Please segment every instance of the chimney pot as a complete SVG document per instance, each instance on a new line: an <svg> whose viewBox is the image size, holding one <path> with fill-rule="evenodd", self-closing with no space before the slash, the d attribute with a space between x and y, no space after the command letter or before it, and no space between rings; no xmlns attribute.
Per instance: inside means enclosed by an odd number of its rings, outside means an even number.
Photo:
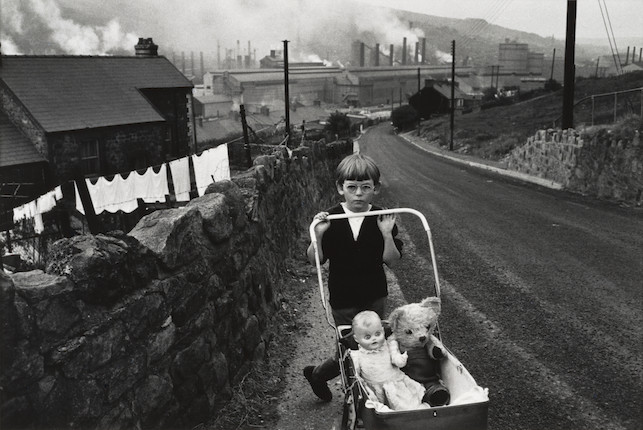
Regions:
<svg viewBox="0 0 643 430"><path fill-rule="evenodd" d="M139 38L138 42L135 46L135 55L145 57L154 57L158 55L158 45L154 44L152 38Z"/></svg>

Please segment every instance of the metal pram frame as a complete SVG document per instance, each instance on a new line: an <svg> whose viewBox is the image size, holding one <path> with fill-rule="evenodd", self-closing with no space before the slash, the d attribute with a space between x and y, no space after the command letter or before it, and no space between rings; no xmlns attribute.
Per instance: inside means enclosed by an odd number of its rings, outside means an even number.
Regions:
<svg viewBox="0 0 643 430"><path fill-rule="evenodd" d="M447 356L441 363L442 378L451 392L452 402L446 406L404 411L386 411L378 410L367 404L368 394L363 382L359 376L355 374L346 339L350 334L351 326L335 326L325 291L315 227L321 220L314 219L310 226L309 231L314 251L319 290L327 321L334 331L336 336L342 385L345 397L342 424L342 429L349 430L356 428L363 428L370 430L398 429L403 430L429 429L444 430L487 430L489 402L486 389L479 387L473 378L459 360L447 348ZM418 216L427 235L434 278L435 293L437 297L441 297L440 285L432 236L427 220L421 212L408 208L396 208L349 214L334 214L326 216L329 221L356 217L406 213ZM475 393L470 401L463 400L461 404L456 402L460 399L466 399L469 392ZM441 338L439 325L436 329L436 337Z"/></svg>

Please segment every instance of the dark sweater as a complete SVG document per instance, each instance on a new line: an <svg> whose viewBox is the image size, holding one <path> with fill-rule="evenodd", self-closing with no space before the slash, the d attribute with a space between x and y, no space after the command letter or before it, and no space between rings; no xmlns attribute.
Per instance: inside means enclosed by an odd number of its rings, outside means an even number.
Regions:
<svg viewBox="0 0 643 430"><path fill-rule="evenodd" d="M351 228L347 219L333 220L322 238L322 250L324 257L329 260L329 279L330 303L332 308L339 309L358 307L383 297L387 296L388 292L382 257L384 246L384 240L378 226L376 216L366 216L363 222L357 240L354 240ZM327 210L331 214L341 214L345 213L341 205L337 205ZM396 245L401 251L401 241L396 239ZM393 237L397 236L397 226L393 230ZM372 205L371 211L382 209Z"/></svg>

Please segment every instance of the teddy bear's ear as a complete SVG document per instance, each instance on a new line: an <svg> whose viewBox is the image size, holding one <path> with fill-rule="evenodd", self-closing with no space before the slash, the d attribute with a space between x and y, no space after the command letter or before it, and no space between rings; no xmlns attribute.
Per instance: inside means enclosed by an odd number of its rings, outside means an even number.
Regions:
<svg viewBox="0 0 643 430"><path fill-rule="evenodd" d="M400 309L394 309L390 314L388 318L388 321L392 330L395 330L398 324L400 316L401 316L402 312Z"/></svg>
<svg viewBox="0 0 643 430"><path fill-rule="evenodd" d="M441 307L441 299L438 297L427 297L421 302L421 306L426 307L434 311L437 316L440 313Z"/></svg>

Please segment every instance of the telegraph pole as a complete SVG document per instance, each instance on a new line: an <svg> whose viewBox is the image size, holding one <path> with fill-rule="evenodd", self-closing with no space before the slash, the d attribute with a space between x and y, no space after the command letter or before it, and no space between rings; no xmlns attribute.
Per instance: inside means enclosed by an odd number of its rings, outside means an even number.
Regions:
<svg viewBox="0 0 643 430"><path fill-rule="evenodd" d="M291 139L290 126L290 118L289 95L289 83L288 60L288 40L283 40L284 48L283 60L284 62L284 74L285 96L285 111L286 133L286 137L287 139L286 144L289 148Z"/></svg>
<svg viewBox="0 0 643 430"><path fill-rule="evenodd" d="M249 141L247 121L246 116L245 107L242 103L240 106L240 114L242 125L243 134L244 142L244 147L246 158L246 162L248 167L252 167L252 162L250 146Z"/></svg>
<svg viewBox="0 0 643 430"><path fill-rule="evenodd" d="M575 81L575 38L576 20L577 0L567 0L567 7L566 39L565 50L565 63L564 82L563 105L562 121L561 128L564 129L573 128L574 89Z"/></svg>
<svg viewBox="0 0 643 430"><path fill-rule="evenodd" d="M450 139L449 150L453 151L453 144L454 124L455 102L455 39L452 42L452 57L451 80L451 95L450 118Z"/></svg>

